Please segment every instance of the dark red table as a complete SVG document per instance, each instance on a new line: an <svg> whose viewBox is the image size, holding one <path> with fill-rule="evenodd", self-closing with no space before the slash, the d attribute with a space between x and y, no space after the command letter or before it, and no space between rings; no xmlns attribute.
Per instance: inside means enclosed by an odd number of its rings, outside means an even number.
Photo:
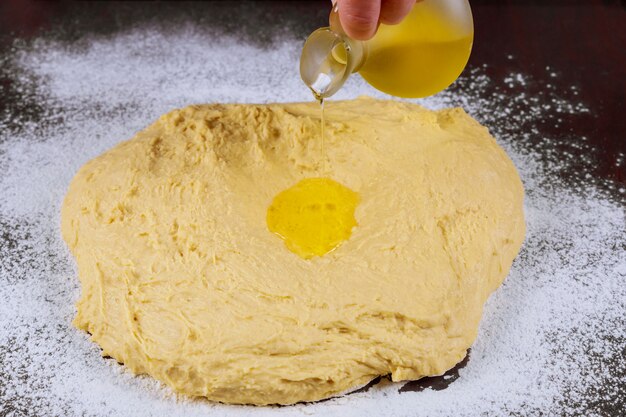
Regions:
<svg viewBox="0 0 626 417"><path fill-rule="evenodd" d="M481 67L495 84L491 87L494 91L505 88L503 80L511 74L520 73L530 76L524 91L529 95L540 95L548 83L566 99L583 103L590 111L567 115L560 124L549 118L535 120L536 125L526 127L538 129L540 136L552 138L556 153L569 152L578 157L560 174L566 183L591 174L597 186L617 201L626 203L626 103L626 2L614 0L560 1L554 0L534 1L472 1L476 31L474 48L468 69ZM217 27L223 32L236 34L254 43L268 44L277 30L288 30L302 39L314 28L325 24L329 6L328 0L288 2L284 1L189 3L184 4L131 2L37 2L25 0L3 0L0 4L0 63L16 39L27 39L37 36L50 36L69 42L88 34L112 34L138 24L161 21L171 23L190 21ZM8 124L37 120L42 111L39 104L18 88L15 72L8 64L0 67L0 118ZM580 405L580 416L592 411L608 415L617 415L626 408L625 398L602 397L603 387L598 388L597 396ZM443 388L442 379L431 379L409 384L402 390L419 390L425 387ZM606 366L626 380L624 356L621 363L607 362ZM611 393L626 391L623 387L604 387Z"/></svg>

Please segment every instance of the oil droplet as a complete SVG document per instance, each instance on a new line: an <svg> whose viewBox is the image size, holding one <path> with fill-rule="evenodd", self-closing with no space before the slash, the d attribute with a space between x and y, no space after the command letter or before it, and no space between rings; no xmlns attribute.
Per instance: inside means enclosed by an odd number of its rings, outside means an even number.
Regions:
<svg viewBox="0 0 626 417"><path fill-rule="evenodd" d="M341 184L329 178L307 178L276 195L267 212L267 224L270 231L280 236L284 241L288 249L305 259L309 259L315 256L322 256L333 250L350 237L353 227L357 225L354 215L355 210L359 200L358 194Z"/></svg>

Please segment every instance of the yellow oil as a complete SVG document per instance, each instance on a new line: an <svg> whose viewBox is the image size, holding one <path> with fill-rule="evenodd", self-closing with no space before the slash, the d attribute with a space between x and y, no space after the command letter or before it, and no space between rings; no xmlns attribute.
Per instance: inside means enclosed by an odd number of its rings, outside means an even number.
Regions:
<svg viewBox="0 0 626 417"><path fill-rule="evenodd" d="M366 81L379 90L395 96L410 98L427 97L445 89L456 80L461 73L467 61L472 42L471 37L455 41L434 43L419 43L405 47L411 49L415 55L408 55L400 49L400 46L379 51L368 60L367 67L362 69L360 73ZM390 61L399 63L392 70L393 74L381 76L380 68L387 66ZM434 66L426 66L422 63L427 60Z"/></svg>
<svg viewBox="0 0 626 417"><path fill-rule="evenodd" d="M473 27L455 19L451 19L435 7L431 7L427 0L416 5L400 25L381 25L376 35L368 44L368 55L364 65L358 70L362 77L375 88L392 95L402 97L425 97L443 90L455 81L464 69L470 56L473 40Z"/></svg>
<svg viewBox="0 0 626 417"><path fill-rule="evenodd" d="M365 43L365 56L360 67L355 68L367 82L377 89L394 96L409 98L426 97L442 91L455 81L464 69L470 56L473 42L473 26L470 5L460 0L425 0L415 4L408 16L398 25L381 25L373 38ZM344 64L347 62L347 52L341 44L332 50L333 59ZM331 16L331 25L340 30L336 11Z"/></svg>
<svg viewBox="0 0 626 417"><path fill-rule="evenodd" d="M359 201L358 194L341 184L329 178L307 178L276 195L267 211L267 223L269 230L282 238L287 248L304 259L310 259L316 256L322 256L332 251L351 236L352 230L357 224L354 213Z"/></svg>

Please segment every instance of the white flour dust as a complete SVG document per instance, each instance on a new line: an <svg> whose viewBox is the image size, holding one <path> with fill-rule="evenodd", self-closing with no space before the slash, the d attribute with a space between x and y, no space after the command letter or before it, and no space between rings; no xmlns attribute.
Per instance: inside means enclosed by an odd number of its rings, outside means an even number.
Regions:
<svg viewBox="0 0 626 417"><path fill-rule="evenodd" d="M178 397L151 378L133 376L113 360L102 358L98 347L71 325L79 289L73 262L59 235L59 207L71 178L81 165L151 123L164 112L193 103L303 101L313 99L299 78L297 67L301 41L293 39L263 49L229 37L217 36L190 27L166 33L145 28L112 37L87 40L78 45L42 40L15 45L5 62L25 103L24 114L0 114L0 375L0 415L166 416L325 415L445 416L565 414L586 410L585 415L602 415L603 404L624 400L624 345L626 338L626 277L624 208L614 184L598 184L587 175L571 175L573 164L593 164L593 160L579 160L585 149L556 152L551 138L543 137L536 124L539 119L558 125L572 115L590 111L570 94L562 94L546 83L544 96L532 96L525 90L537 80L516 72L499 81L488 78L485 68L469 69L453 90L419 102L430 108L461 106L489 128L516 163L527 189L526 210L528 229L525 245L504 285L490 297L469 363L447 389L399 393L400 384L383 383L370 390L315 404L264 408L229 406ZM355 76L334 99L355 97L360 94L384 97ZM555 71L547 68L546 79Z"/></svg>

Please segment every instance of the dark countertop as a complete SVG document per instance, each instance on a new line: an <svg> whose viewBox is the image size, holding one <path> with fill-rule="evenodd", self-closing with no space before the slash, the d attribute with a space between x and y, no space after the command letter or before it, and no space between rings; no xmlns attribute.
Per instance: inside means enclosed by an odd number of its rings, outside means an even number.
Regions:
<svg viewBox="0 0 626 417"><path fill-rule="evenodd" d="M524 87L527 94L538 94L548 83L565 97L583 103L590 111L570 115L560 124L549 118L540 120L537 128L543 135L553 138L556 152L568 152L581 157L561 174L575 183L580 176L591 175L595 180L595 184L617 201L626 202L626 29L626 3L617 0L559 1L528 1L472 1L476 30L474 47L468 68L483 67L489 77L502 83L508 75L516 73L528 74L535 81ZM270 43L277 31L288 31L304 39L311 29L325 24L329 1L196 2L175 3L159 2L49 2L5 0L0 5L0 63L16 41L41 36L54 38L69 42L79 40L86 34L107 36L142 23L169 25L189 21L211 26L261 45ZM0 117L9 123L36 122L42 109L20 90L11 70L0 66ZM597 400L594 411L600 410L604 415L618 415L624 404ZM407 384L403 390L419 390L429 387L445 388L442 380L430 379ZM588 410L580 409L581 416ZM456 379L455 370L450 373Z"/></svg>

